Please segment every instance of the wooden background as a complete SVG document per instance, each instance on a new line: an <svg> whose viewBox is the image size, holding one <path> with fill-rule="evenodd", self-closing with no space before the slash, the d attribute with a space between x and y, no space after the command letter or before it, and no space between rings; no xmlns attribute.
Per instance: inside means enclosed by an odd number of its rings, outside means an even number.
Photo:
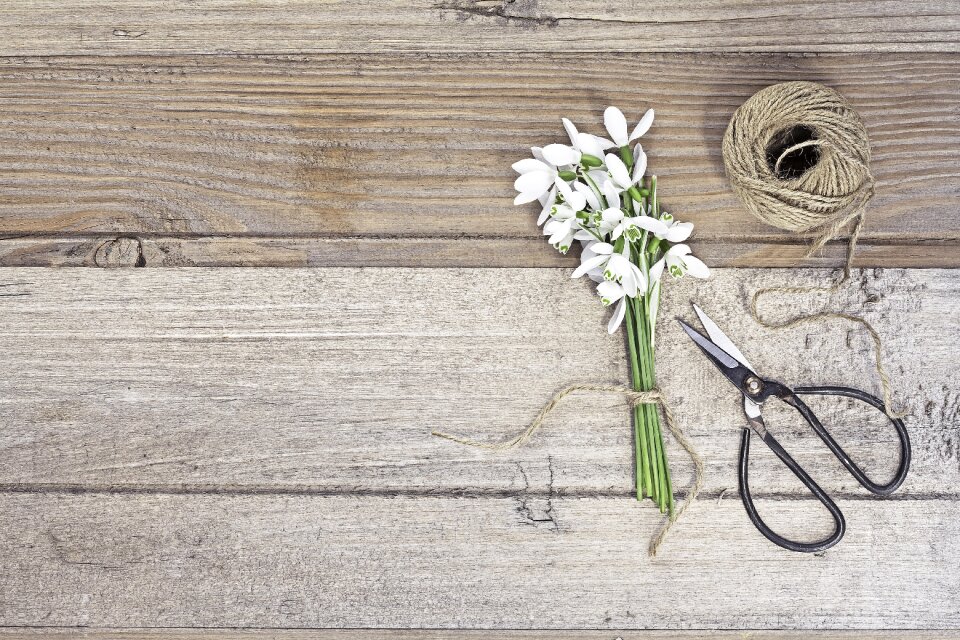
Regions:
<svg viewBox="0 0 960 640"><path fill-rule="evenodd" d="M0 635L189 638L267 636L344 637L449 638L690 638L715 629L761 637L800 637L785 630L817 630L821 637L945 637L960 628L960 401L958 376L960 232L960 5L956 2L515 0L110 2L23 0L0 11L0 367ZM789 78L820 81L839 89L861 113L870 132L877 185L850 285L833 297L767 299L772 318L828 308L863 314L883 333L897 403L906 409L916 462L904 487L888 501L870 499L790 412L771 413L778 437L839 501L849 520L846 539L825 554L795 555L768 544L751 526L736 495L735 459L742 417L734 394L680 333L672 318L690 317L689 300L702 302L761 370L790 383L853 383L876 392L870 340L844 322L771 333L754 325L744 302L758 286L827 282L843 259L842 241L803 262L804 239L763 225L743 212L723 177L719 140L734 109L757 89ZM645 144L671 212L697 224L694 248L715 270L712 280L670 283L658 331L660 381L707 465L706 489L653 560L646 543L661 521L652 507L631 500L632 443L626 405L616 398L581 393L569 399L528 447L495 456L429 437L434 427L492 441L522 428L556 390L574 381L624 382L624 346L604 332L605 315L587 284L568 280L577 258L557 255L539 235L533 210L512 207L510 164L530 146L562 139L561 114L594 131L608 103L635 117L652 105L659 117ZM814 536L827 519L766 451L758 451L751 472L762 513L782 529ZM815 406L850 452L878 477L893 470L891 432L845 403L824 401ZM693 477L690 463L670 442L679 496Z"/></svg>

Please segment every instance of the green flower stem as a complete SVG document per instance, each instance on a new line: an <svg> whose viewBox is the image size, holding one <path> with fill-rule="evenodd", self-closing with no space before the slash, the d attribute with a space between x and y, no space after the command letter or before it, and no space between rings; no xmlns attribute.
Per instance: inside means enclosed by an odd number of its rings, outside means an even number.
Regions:
<svg viewBox="0 0 960 640"><path fill-rule="evenodd" d="M633 413L637 476L637 490L638 500L648 496L655 502L662 513L673 515L674 507L671 481L658 410L655 404L643 404L635 407ZM626 319L633 388L639 391L648 391L655 388L655 353L648 297L628 300Z"/></svg>
<svg viewBox="0 0 960 640"><path fill-rule="evenodd" d="M639 343L641 390L646 391L651 390L653 386L653 362L650 351L649 344L648 318L645 312L643 298L636 298L631 301L634 307L634 316L636 323L637 336ZM643 410L644 416L645 435L648 445L647 450L651 472L652 485L649 486L650 492L659 506L663 497L661 489L663 485L661 478L662 474L659 458L656 452L656 443L655 434L657 415L654 406L650 404L644 404L639 407Z"/></svg>
<svg viewBox="0 0 960 640"><path fill-rule="evenodd" d="M635 456L636 489L637 499L641 500L650 493L648 489L652 486L650 470L650 461L646 425L646 415L642 410L644 405L635 405L633 409ZM642 338L636 333L637 323L632 303L626 306L626 327L631 367L632 385L634 389L639 391L642 387L641 370L638 351Z"/></svg>
<svg viewBox="0 0 960 640"><path fill-rule="evenodd" d="M640 404L633 409L637 495L638 499L649 497L655 502L661 512L673 514L672 484L663 441L658 410L654 404ZM647 301L644 297L627 301L626 323L633 389L640 391L652 390L655 386L654 352Z"/></svg>

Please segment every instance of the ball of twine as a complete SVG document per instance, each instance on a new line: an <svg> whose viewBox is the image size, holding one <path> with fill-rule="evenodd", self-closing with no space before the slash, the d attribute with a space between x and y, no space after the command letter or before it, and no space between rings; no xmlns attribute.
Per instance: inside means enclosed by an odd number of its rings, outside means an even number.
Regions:
<svg viewBox="0 0 960 640"><path fill-rule="evenodd" d="M804 232L819 229L820 233L810 250L811 255L859 216L874 190L874 180L869 169L870 153L866 130L860 117L836 91L813 82L788 82L768 87L756 93L735 112L724 135L722 149L727 176L734 190L750 212L765 223L785 230Z"/></svg>

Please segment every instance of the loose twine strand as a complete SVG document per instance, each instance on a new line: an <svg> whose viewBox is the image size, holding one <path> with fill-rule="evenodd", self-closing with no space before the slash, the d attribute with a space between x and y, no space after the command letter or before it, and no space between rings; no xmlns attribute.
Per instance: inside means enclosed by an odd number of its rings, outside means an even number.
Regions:
<svg viewBox="0 0 960 640"><path fill-rule="evenodd" d="M756 93L735 112L725 133L722 146L726 173L735 192L749 211L767 224L795 232L815 231L817 235L804 257L809 258L852 224L842 276L829 286L759 288L751 297L750 312L755 322L769 329L783 329L829 319L841 319L858 324L867 331L873 341L875 366L881 385L885 410L892 418L906 415L893 408L890 378L882 364L882 340L875 328L864 317L842 312L821 312L776 322L764 319L759 312L759 299L768 293L795 294L820 292L835 293L849 280L857 242L865 220L865 207L874 194L875 182L870 170L870 147L865 127L859 116L839 93L820 84L808 82L789 82L770 86ZM783 175L784 162L793 155L807 148L816 148L819 154L816 163L797 176ZM778 150L775 143L794 138L797 131L812 137Z"/></svg>
<svg viewBox="0 0 960 640"><path fill-rule="evenodd" d="M525 430L515 436L500 442L490 443L478 441L436 430L432 431L433 435L461 444L493 452L509 450L519 446L530 440L561 401L570 394L579 391L589 391L622 395L629 400L633 406L644 404L658 404L662 409L670 432L692 459L695 469L693 485L681 506L663 524L658 531L651 539L648 550L650 557L655 557L667 535L674 524L690 505L695 501L703 486L704 461L691 442L680 428L663 392L658 389L647 391L636 391L627 386L580 383L570 385L557 392L541 409Z"/></svg>

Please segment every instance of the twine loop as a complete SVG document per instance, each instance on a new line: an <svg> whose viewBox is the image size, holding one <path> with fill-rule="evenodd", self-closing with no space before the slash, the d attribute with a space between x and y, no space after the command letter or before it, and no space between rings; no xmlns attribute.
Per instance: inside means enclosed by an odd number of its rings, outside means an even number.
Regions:
<svg viewBox="0 0 960 640"><path fill-rule="evenodd" d="M662 391L658 389L647 391L637 391L627 386L580 383L570 385L557 392L541 409L525 430L514 436L503 441L494 443L482 442L436 430L432 431L432 435L465 445L493 452L509 450L526 443L543 424L548 416L566 396L578 391L587 391L616 394L624 397L634 406L642 404L658 404L662 409L670 432L691 458L695 467L694 483L683 503L652 538L648 550L651 557L656 555L668 532L676 521L696 498L703 487L704 461L679 426L673 413Z"/></svg>

